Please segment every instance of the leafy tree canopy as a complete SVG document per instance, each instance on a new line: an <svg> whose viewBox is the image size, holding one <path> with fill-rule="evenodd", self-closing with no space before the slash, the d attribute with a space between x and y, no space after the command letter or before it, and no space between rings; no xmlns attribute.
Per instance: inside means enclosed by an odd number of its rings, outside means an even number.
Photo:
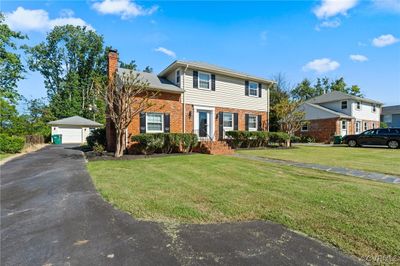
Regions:
<svg viewBox="0 0 400 266"><path fill-rule="evenodd" d="M21 98L17 90L17 82L22 79L25 69L22 63L19 55L15 53L18 48L14 40L22 40L28 37L18 32L12 31L4 21L4 15L0 12L0 97L14 104Z"/></svg>
<svg viewBox="0 0 400 266"><path fill-rule="evenodd" d="M106 51L103 47L103 37L90 30L85 27L66 25L64 26L57 26L47 35L46 40L33 47L24 46L28 57L28 62L29 68L33 71L38 71L42 74L47 92L50 110L55 117L60 118L76 115L80 115L93 120L94 112L98 112L97 120L103 122L104 120L104 100L97 95L93 85L95 80L106 78Z"/></svg>
<svg viewBox="0 0 400 266"><path fill-rule="evenodd" d="M357 96L361 97L363 96L360 89L357 85L353 85L349 87L346 84L343 77L335 80L331 81L326 77L322 78L318 78L314 85L309 79L305 79L296 86L291 92L292 97L299 100L307 100L314 97L321 95L325 93L334 91L338 91Z"/></svg>

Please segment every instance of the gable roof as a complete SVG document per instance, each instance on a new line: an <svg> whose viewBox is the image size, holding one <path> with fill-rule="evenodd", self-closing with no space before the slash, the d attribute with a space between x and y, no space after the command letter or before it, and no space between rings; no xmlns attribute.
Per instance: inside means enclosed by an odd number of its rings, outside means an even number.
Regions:
<svg viewBox="0 0 400 266"><path fill-rule="evenodd" d="M317 104L313 104L308 102L305 102L304 105L307 105L313 108L317 109L321 112L326 113L334 117L345 118L352 118L352 117L346 114L340 112L334 111L325 107L321 106Z"/></svg>
<svg viewBox="0 0 400 266"><path fill-rule="evenodd" d="M71 117L70 117L62 119L49 122L47 123L50 125L64 125L79 126L98 127L102 126L102 124L96 122L79 116L73 116Z"/></svg>
<svg viewBox="0 0 400 266"><path fill-rule="evenodd" d="M274 81L259 77L254 76L249 74L222 67L215 65L202 62L192 61L184 61L176 60L159 73L159 76L162 77L166 76L170 72L179 67L188 67L206 71L210 71L214 73L241 78L242 79L250 80L262 83L271 83L269 84L275 83Z"/></svg>
<svg viewBox="0 0 400 266"><path fill-rule="evenodd" d="M319 103L323 103L335 101L345 100L352 99L358 101L371 103L378 104L382 104L381 102L366 98L359 97L341 92L339 91L334 91L327 93L313 98L308 100L307 102L319 104Z"/></svg>
<svg viewBox="0 0 400 266"><path fill-rule="evenodd" d="M134 75L139 74L139 78L140 78L148 82L150 87L161 91L165 91L175 93L184 93L183 89L177 86L165 78L160 77L153 73L141 72L135 71L128 69L122 68L118 68L117 72L118 74L127 75Z"/></svg>

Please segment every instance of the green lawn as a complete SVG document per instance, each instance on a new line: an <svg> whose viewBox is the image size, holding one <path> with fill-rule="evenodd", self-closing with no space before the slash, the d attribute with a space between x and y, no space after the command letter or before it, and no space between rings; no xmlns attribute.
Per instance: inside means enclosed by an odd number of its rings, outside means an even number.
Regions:
<svg viewBox="0 0 400 266"><path fill-rule="evenodd" d="M168 222L199 223L210 223L231 221L270 220L330 243L349 253L362 257L368 255L392 255L400 256L400 186L354 178L315 170L298 168L223 156L213 156L199 155L157 158L128 161L96 161L88 163L88 169L93 178L95 185L103 197L115 206L131 214L136 218Z"/></svg>
<svg viewBox="0 0 400 266"><path fill-rule="evenodd" d="M14 155L12 154L4 153L0 153L0 161L8 157Z"/></svg>
<svg viewBox="0 0 400 266"><path fill-rule="evenodd" d="M321 147L297 146L291 149L273 149L275 148L258 150L240 150L238 153L292 161L310 163L316 163L329 166L345 167L368 171L390 174L400 175L400 150L395 150L379 148L360 148L338 147Z"/></svg>

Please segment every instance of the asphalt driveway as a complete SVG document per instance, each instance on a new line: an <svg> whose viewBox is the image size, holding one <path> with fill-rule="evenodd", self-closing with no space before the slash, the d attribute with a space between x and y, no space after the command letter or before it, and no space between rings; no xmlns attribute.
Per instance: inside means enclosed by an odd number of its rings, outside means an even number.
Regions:
<svg viewBox="0 0 400 266"><path fill-rule="evenodd" d="M237 265L353 265L361 264L357 260L319 242L291 231L277 224L260 221L240 223L201 225L176 225L139 221L126 214L115 209L101 198L97 193L86 170L85 162L81 152L69 146L49 146L43 149L12 160L1 166L1 265L208 265L212 264Z"/></svg>

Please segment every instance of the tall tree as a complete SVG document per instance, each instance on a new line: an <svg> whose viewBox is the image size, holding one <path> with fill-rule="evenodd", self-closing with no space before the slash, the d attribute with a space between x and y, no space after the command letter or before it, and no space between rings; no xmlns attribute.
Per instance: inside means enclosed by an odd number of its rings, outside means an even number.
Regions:
<svg viewBox="0 0 400 266"><path fill-rule="evenodd" d="M279 119L280 127L281 131L288 133L289 136L292 137L294 136L296 132L300 130L304 122L305 112L299 109L299 108L302 103L301 101L289 99L283 99L273 107ZM290 137L287 141L286 146L291 147L291 142Z"/></svg>
<svg viewBox="0 0 400 266"><path fill-rule="evenodd" d="M105 50L103 47L103 37L90 30L85 27L66 25L64 26L56 26L47 36L45 41L33 47L25 47L28 57L28 65L31 70L40 72L44 78L44 82L49 100L49 106L51 111L55 117L60 118L77 115L92 119L94 110L100 114L97 120L104 123L104 100L96 94L94 87L94 81L106 77L106 69ZM98 107L93 109L92 106Z"/></svg>
<svg viewBox="0 0 400 266"><path fill-rule="evenodd" d="M286 76L282 73L278 73L271 78L276 82L275 85L270 88L270 106L274 106L280 102L283 99L289 98L291 87L290 83L287 80ZM269 119L269 130L272 131L278 131L280 128L279 119L274 108L270 108Z"/></svg>
<svg viewBox="0 0 400 266"><path fill-rule="evenodd" d="M128 63L126 63L122 61L119 61L119 66L122 68L128 69L136 71L137 69L137 65L135 61L136 60L132 60Z"/></svg>
<svg viewBox="0 0 400 266"><path fill-rule="evenodd" d="M142 71L148 73L153 73L153 68L149 66L146 66L144 70Z"/></svg>
<svg viewBox="0 0 400 266"><path fill-rule="evenodd" d="M115 74L110 80L107 86L102 83L96 83L99 92L105 96L107 105L107 112L114 126L116 135L115 142L115 157L120 157L122 156L126 146L126 133L128 127L132 121L132 118L152 106L154 104L149 100L157 96L158 92L149 89L149 83L141 78L139 73L135 74L131 71L130 73L121 75Z"/></svg>
<svg viewBox="0 0 400 266"><path fill-rule="evenodd" d="M12 31L4 21L4 15L0 12L0 95L1 99L6 100L15 105L20 98L20 96L17 90L17 82L22 79L25 69L21 61L20 55L16 53L17 48L16 40L21 40L27 38L27 36L20 33L21 32Z"/></svg>

